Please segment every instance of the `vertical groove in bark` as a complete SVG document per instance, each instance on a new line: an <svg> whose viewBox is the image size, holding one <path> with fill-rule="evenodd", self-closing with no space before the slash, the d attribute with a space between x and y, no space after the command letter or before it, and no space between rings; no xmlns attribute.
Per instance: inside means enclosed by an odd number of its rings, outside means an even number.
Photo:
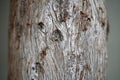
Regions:
<svg viewBox="0 0 120 80"><path fill-rule="evenodd" d="M106 72L105 68L106 68L107 59L106 36L108 28L107 26L108 22L107 21L106 10L102 0L11 0L10 7L10 16L9 39L9 67L8 80L63 80L105 80Z"/></svg>

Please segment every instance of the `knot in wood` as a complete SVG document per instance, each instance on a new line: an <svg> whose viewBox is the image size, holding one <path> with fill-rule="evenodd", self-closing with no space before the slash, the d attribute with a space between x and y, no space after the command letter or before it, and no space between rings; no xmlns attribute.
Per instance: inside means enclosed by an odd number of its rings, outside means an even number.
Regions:
<svg viewBox="0 0 120 80"><path fill-rule="evenodd" d="M52 34L52 41L62 41L63 40L63 36L60 30L57 29L53 31Z"/></svg>

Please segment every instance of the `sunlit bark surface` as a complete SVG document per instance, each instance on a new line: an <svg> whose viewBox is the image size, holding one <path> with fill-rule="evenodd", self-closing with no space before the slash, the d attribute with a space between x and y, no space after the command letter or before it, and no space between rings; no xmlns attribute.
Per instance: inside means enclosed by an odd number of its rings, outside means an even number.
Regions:
<svg viewBox="0 0 120 80"><path fill-rule="evenodd" d="M104 0L10 0L10 13L9 36L9 65L8 80L105 80L106 74L107 52L106 43L106 39L108 31L107 23L106 10L104 4Z"/></svg>

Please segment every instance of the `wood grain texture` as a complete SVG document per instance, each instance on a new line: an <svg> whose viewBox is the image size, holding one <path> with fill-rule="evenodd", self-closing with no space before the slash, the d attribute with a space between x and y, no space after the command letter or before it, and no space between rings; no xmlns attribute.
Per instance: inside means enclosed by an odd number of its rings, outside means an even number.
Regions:
<svg viewBox="0 0 120 80"><path fill-rule="evenodd" d="M106 78L106 71L107 57L108 59L107 53L106 40L108 28L108 22L107 18L106 11L103 0L11 0L10 3L10 14L9 37L9 65L8 80L105 80Z"/></svg>

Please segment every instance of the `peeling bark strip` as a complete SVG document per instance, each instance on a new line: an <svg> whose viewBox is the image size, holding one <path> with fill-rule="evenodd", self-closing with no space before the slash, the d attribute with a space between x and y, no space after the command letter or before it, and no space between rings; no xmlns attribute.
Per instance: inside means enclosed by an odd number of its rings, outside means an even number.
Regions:
<svg viewBox="0 0 120 80"><path fill-rule="evenodd" d="M11 8L10 9L10 16L9 39L9 67L8 80L105 80L106 78L106 73L107 55L106 38L108 34L109 30L107 17L106 12L106 11L103 0L11 0L10 3Z"/></svg>

